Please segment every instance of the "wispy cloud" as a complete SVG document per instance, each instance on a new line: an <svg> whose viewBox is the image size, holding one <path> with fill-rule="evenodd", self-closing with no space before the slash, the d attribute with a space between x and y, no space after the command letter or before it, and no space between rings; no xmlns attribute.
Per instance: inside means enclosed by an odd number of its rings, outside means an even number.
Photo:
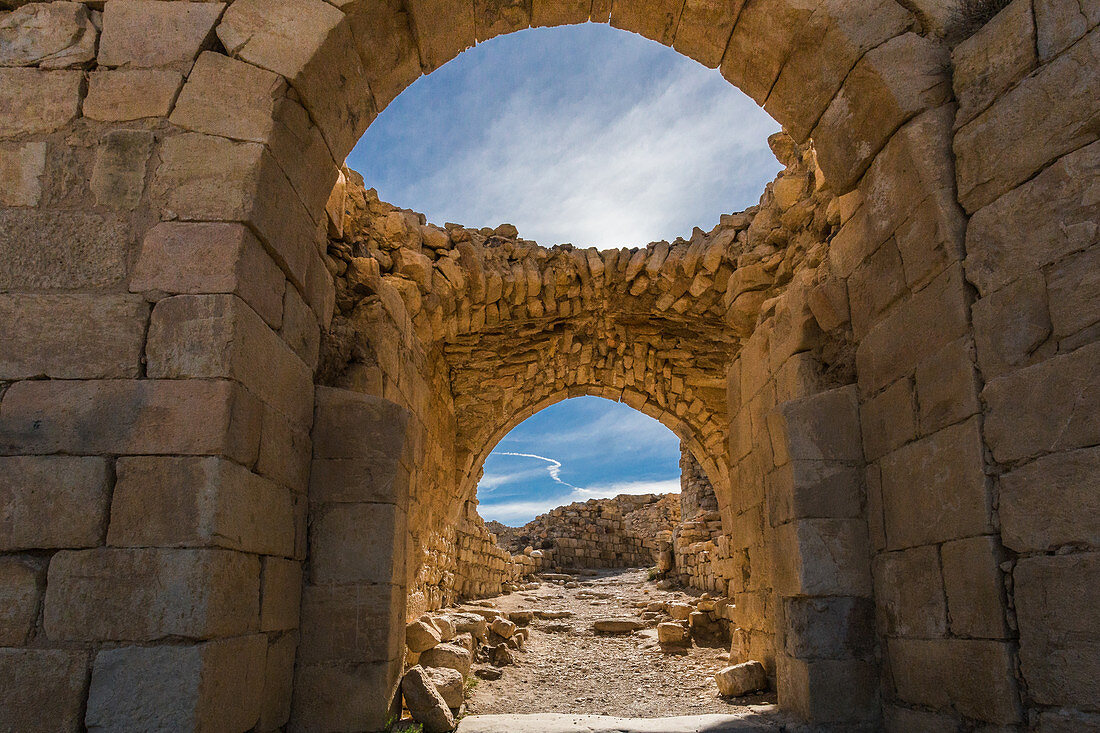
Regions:
<svg viewBox="0 0 1100 733"><path fill-rule="evenodd" d="M501 452L497 455L530 458L546 462L550 464L546 469L551 478L557 483L575 489L576 487L564 481L560 478L562 463L554 459L534 454L513 452Z"/></svg>

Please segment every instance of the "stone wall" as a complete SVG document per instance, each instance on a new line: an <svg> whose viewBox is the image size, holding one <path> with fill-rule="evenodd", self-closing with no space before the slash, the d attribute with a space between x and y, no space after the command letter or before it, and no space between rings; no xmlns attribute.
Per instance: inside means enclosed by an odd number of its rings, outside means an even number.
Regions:
<svg viewBox="0 0 1100 733"><path fill-rule="evenodd" d="M725 536L714 489L701 466L687 449L681 449L681 522L673 529L671 545L673 556L672 572L681 584L722 596L727 595L730 577L736 566L731 550L729 538Z"/></svg>

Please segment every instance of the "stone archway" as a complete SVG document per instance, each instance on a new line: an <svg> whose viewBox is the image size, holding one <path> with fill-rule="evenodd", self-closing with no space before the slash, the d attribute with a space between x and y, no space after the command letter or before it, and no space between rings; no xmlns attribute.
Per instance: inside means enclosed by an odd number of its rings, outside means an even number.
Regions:
<svg viewBox="0 0 1100 733"><path fill-rule="evenodd" d="M3 18L4 31L25 42L0 72L0 161L15 183L0 193L0 339L0 447L6 515L0 548L9 597L0 661L4 723L14 728L140 727L140 720L176 728L275 729L287 721L306 529L312 382L320 332L330 327L335 295L323 251L323 214L342 160L377 111L410 82L483 38L527 26L596 20L641 33L715 67L772 113L799 142L812 136L826 183L839 196L824 281L802 283L756 323L729 372L732 526L794 539L800 560L819 558L813 534L834 518L804 514L774 524L753 492L781 470L782 401L831 385L805 350L806 315L852 327L858 404L867 491L862 504L873 562L886 718L897 729L987 724L1019 727L1025 713L1046 726L1079 724L1095 713L1095 655L1066 588L1099 587L1094 535L1078 492L1095 475L1095 299L1086 285L1098 245L1087 183L1096 177L1097 19L1090 11L1016 1L949 57L937 34L949 12L936 2L914 13L892 2L557 2L236 0L231 4L107 0L99 26L84 8L32 2ZM784 640L788 680L803 691L794 708L814 718L854 713L818 708L830 691L817 685L840 666L818 650L803 658ZM850 664L851 679L877 679L879 670ZM1025 318L1027 343L1005 342ZM1003 48L1011 64L990 61L987 48ZM906 579L919 579L922 603L914 604Z"/></svg>

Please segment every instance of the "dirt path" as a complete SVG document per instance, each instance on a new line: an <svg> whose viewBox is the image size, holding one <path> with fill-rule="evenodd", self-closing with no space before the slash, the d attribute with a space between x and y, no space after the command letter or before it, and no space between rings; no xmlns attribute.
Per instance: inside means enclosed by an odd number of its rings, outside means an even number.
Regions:
<svg viewBox="0 0 1100 733"><path fill-rule="evenodd" d="M637 617L636 601L675 601L688 597L684 592L659 590L646 577L645 569L600 571L595 577L578 576L573 589L544 581L540 588L490 599L493 606L505 612L538 609L573 612L573 617L559 620L534 620L525 650L516 654L516 664L504 668L501 680L479 680L467 702L467 714L569 713L634 717L751 713L770 714L775 710L773 693L730 701L718 697L712 674L728 664L727 645L712 647L694 645L676 655L661 651L654 627L621 637L594 633L592 623L607 617Z"/></svg>

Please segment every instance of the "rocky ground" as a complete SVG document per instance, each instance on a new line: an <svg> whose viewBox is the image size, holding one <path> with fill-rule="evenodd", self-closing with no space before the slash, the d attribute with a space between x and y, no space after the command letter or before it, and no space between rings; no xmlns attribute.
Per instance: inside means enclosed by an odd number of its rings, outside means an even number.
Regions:
<svg viewBox="0 0 1100 733"><path fill-rule="evenodd" d="M592 630L598 620L619 617L639 618L639 602L678 602L690 597L683 591L658 589L642 569L593 571L594 575L541 583L538 588L490 599L487 603L505 613L527 610L564 611L573 613L569 618L531 621L529 639L498 680L479 679L467 699L467 715L522 713L561 713L648 717L714 714L774 713L774 692L733 699L719 698L713 674L728 664L728 642L714 641L712 646L694 643L683 649L661 648L653 626L624 635L600 634Z"/></svg>

